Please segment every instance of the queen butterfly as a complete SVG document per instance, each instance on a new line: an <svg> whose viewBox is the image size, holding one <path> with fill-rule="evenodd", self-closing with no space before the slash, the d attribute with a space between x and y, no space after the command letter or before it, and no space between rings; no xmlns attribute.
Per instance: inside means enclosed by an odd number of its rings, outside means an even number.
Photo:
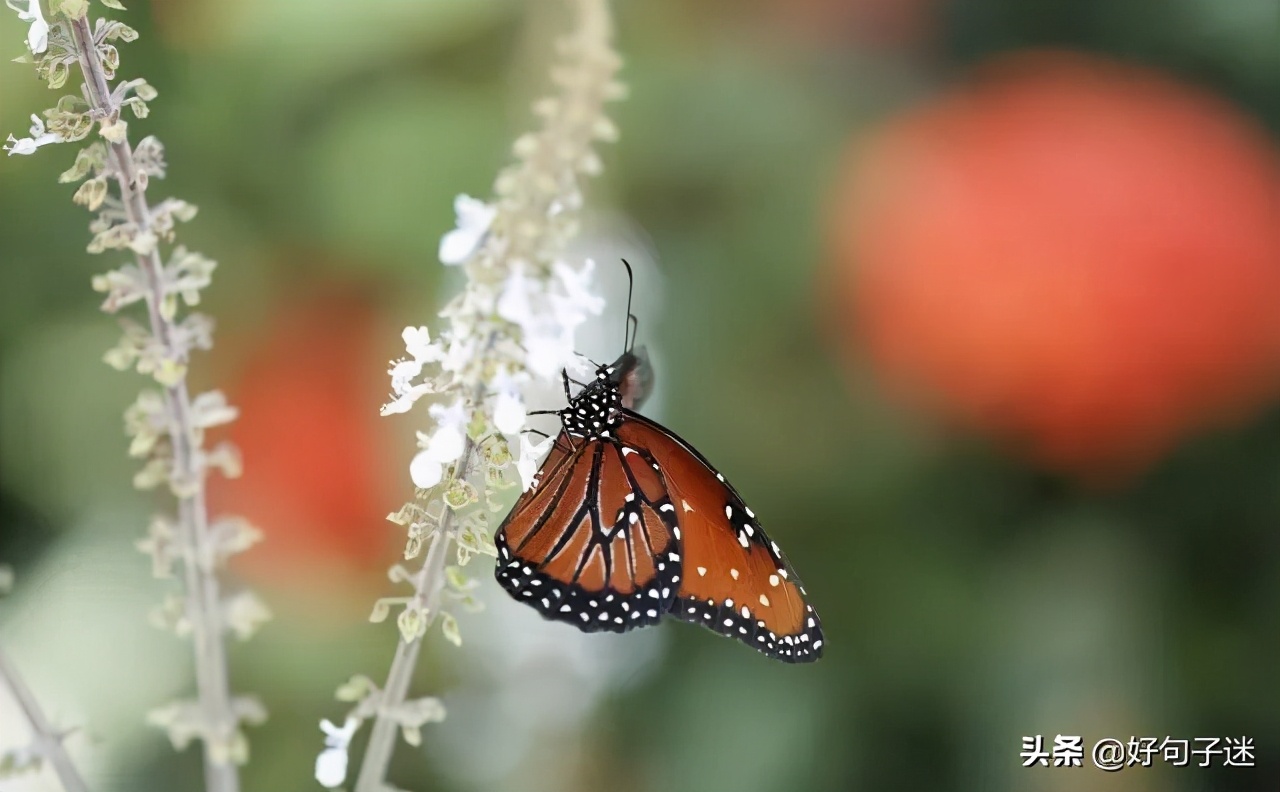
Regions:
<svg viewBox="0 0 1280 792"><path fill-rule="evenodd" d="M791 566L735 490L698 451L671 431L634 411L649 391L651 373L642 348L596 370L594 379L575 396L569 396L569 378L563 377L569 406L557 412L563 428L528 490L520 497L494 537L498 551L497 580L513 597L530 605L547 618L569 623L586 632L622 632L656 623L666 614L744 641L767 656L787 662L809 662L822 656L823 638L820 622Z"/></svg>

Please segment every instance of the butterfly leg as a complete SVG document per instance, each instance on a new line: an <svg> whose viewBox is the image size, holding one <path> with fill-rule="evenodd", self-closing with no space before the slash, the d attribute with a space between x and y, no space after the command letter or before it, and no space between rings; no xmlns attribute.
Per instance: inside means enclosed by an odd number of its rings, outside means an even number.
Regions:
<svg viewBox="0 0 1280 792"><path fill-rule="evenodd" d="M543 437L544 438L550 438L554 436L534 428L527 428L523 432L534 433ZM558 443L557 443L556 447L563 451L567 450L560 447ZM571 446L569 450L576 450Z"/></svg>

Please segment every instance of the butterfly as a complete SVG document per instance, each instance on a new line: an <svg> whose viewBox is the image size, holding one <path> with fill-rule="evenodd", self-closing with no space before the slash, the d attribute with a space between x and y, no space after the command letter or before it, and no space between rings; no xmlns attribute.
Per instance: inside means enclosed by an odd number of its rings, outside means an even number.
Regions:
<svg viewBox="0 0 1280 792"><path fill-rule="evenodd" d="M764 532L755 515L725 478L694 448L671 431L635 411L651 387L652 370L642 349L625 353L612 364L597 366L594 379L571 397L567 373L563 375L568 407L554 412L563 426L541 467L496 533L498 582L517 600L527 603L549 619L570 623L586 632L622 632L656 623L668 615L740 640L768 656L786 662L810 662L821 656L824 642L821 625L786 557Z"/></svg>

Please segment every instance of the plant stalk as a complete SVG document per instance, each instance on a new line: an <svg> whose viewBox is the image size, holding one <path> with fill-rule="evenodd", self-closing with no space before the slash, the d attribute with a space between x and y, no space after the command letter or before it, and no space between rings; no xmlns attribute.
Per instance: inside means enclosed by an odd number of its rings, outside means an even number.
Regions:
<svg viewBox="0 0 1280 792"><path fill-rule="evenodd" d="M26 685L16 667L0 648L0 678L7 684L25 715L33 732L33 744L38 754L52 766L66 792L88 792L88 787L71 760L62 742L63 735L58 734L48 721L31 691Z"/></svg>
<svg viewBox="0 0 1280 792"><path fill-rule="evenodd" d="M208 513L205 498L204 472L197 461L199 449L191 419L191 404L185 379L164 390L170 418L169 435L173 452L174 479L190 483L192 493L178 497L178 522L183 551L187 617L192 625L198 700L210 732L204 740L205 792L238 792L240 787L238 769L223 747L229 745L236 729L230 693L219 584L214 572L199 561L211 557ZM83 76L86 97L99 119L115 117L121 110L114 104L87 16L69 20ZM127 217L142 234L152 229L152 219L129 142L107 142ZM148 283L147 305L151 331L168 352L176 352L174 324L160 310L164 298L163 265L158 249L136 254L136 262Z"/></svg>
<svg viewBox="0 0 1280 792"><path fill-rule="evenodd" d="M390 758L394 750L398 725L387 713L405 700L423 642L423 635L407 642L401 636L382 694L379 709L356 783L355 792L381 792ZM427 630L434 624L441 593L444 586L444 572L450 543L453 538L453 510L447 507L434 534L424 562L414 579L415 598L427 614ZM463 454L455 470L455 477L465 477L477 447L474 441L468 436Z"/></svg>

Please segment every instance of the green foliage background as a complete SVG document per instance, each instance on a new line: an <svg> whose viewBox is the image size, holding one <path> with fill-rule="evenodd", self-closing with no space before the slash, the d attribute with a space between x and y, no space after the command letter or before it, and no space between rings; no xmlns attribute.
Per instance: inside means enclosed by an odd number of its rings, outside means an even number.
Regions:
<svg viewBox="0 0 1280 792"><path fill-rule="evenodd" d="M824 4L622 1L615 7L630 99L613 108L623 138L604 152L606 177L589 191L595 205L627 215L647 236L663 275L660 313L641 332L659 357L661 419L694 442L734 480L803 573L828 630L828 658L813 667L785 668L695 629L667 626L654 667L599 702L572 738L545 737L535 759L502 776L468 773L450 752L485 756L496 736L475 730L452 651L435 639L417 688L444 693L451 719L425 731L425 750L400 749L391 780L411 789L700 792L1145 790L1261 792L1280 785L1280 413L1187 444L1126 490L1099 494L1027 468L973 439L946 437L884 401L867 373L838 367L817 304L824 197L844 145L861 128L940 87L984 55L1030 45L1071 46L1152 64L1223 94L1274 130L1280 129L1280 13L1271 0L970 0L921 4L933 32L898 44L780 23ZM127 18L143 38L123 50L122 77L144 76L161 91L150 118L133 126L166 142L171 174L160 190L201 206L182 240L221 261L207 307L225 334L251 338L300 291L327 282L368 286L390 328L424 321L449 286L434 253L459 191L483 196L545 82L546 43L562 20L557 6L485 0L237 0L134 3ZM196 751L175 754L141 722L145 709L187 689L185 647L148 628L142 614L164 592L129 545L144 529L151 502L131 490L119 415L140 383L99 363L117 333L88 284L104 262L84 254L86 217L55 178L72 156L57 146L0 165L0 555L18 569L18 592L0 608L0 637L12 637L40 689L89 722L102 791L196 790ZM383 674L394 632L361 623L364 599L345 612L309 611L306 602L273 602L281 618L232 656L237 688L261 694L273 719L254 733L246 790L310 790L318 718L339 716L329 691L350 673ZM1253 736L1260 747L1258 770L1024 771L1017 758L1023 734ZM0 130L19 132L50 97L24 66L8 65L0 82ZM213 383L238 365L231 344L199 364ZM5 12L0 37L9 55L20 54L22 27ZM372 382L398 348L393 328L368 365ZM375 512L361 530L384 531Z"/></svg>

